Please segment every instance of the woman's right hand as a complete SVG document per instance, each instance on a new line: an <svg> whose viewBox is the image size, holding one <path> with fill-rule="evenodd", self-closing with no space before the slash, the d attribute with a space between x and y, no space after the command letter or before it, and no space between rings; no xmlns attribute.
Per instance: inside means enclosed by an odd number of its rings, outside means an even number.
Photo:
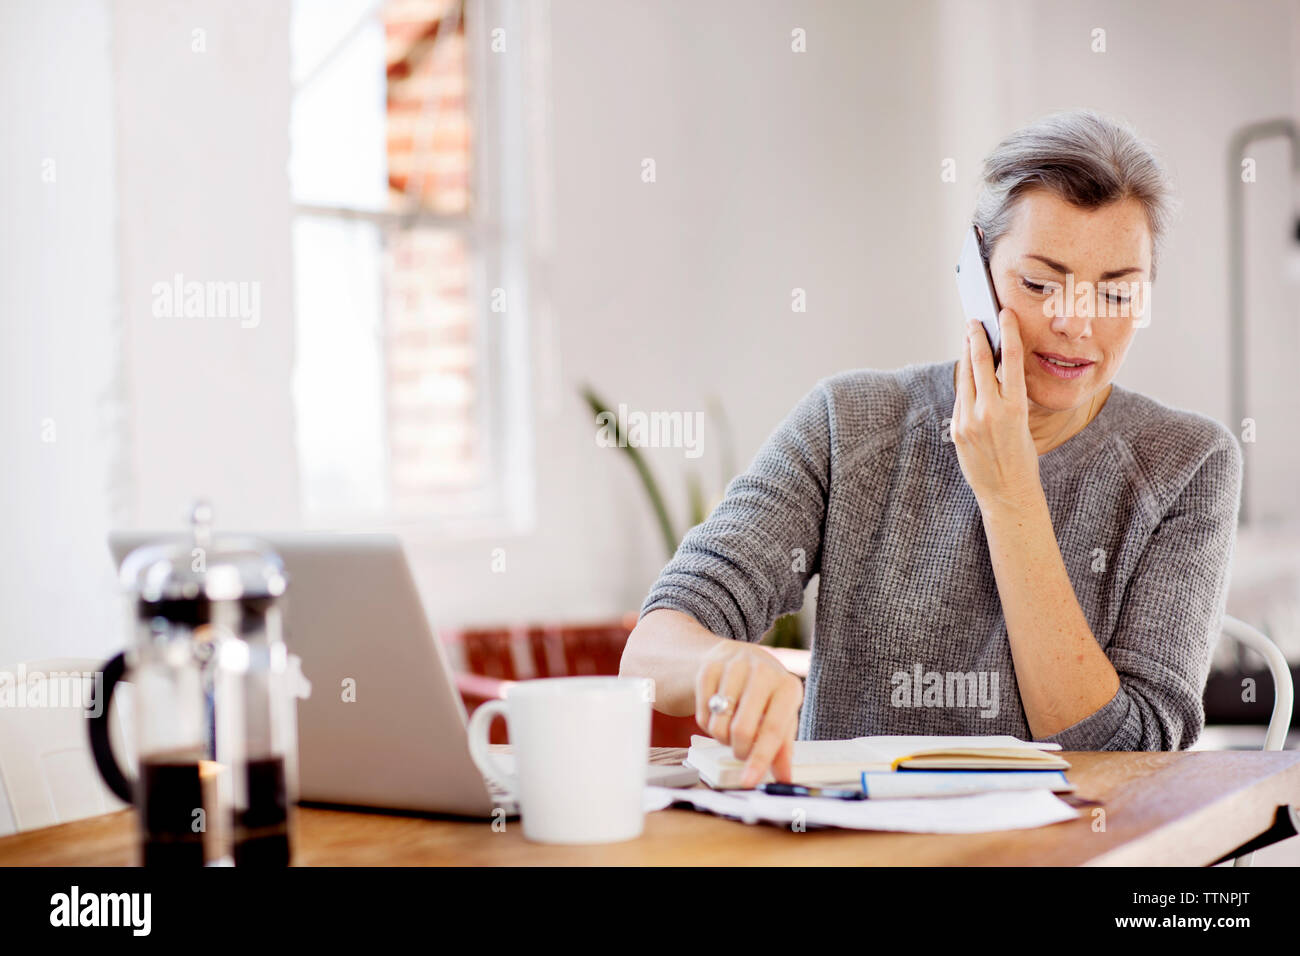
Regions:
<svg viewBox="0 0 1300 956"><path fill-rule="evenodd" d="M792 783L792 750L803 693L802 680L784 668L778 660L759 645L731 639L720 641L702 660L696 677L696 717L698 725L710 736L731 746L736 757L746 761L741 786L754 787L770 768L777 781ZM731 699L732 705L725 714L712 714L707 706L710 699L717 692Z"/></svg>

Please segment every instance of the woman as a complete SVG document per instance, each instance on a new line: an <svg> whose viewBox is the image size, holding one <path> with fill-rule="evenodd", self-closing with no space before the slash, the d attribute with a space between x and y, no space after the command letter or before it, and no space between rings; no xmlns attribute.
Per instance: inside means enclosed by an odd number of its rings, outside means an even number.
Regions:
<svg viewBox="0 0 1300 956"><path fill-rule="evenodd" d="M1162 165L1131 131L1088 110L1055 115L1008 137L987 160L975 218L1001 307L1002 357L996 374L988 338L976 323L955 361L841 373L819 382L776 430L708 519L689 533L649 593L624 655L621 673L654 678L658 710L690 715L745 762L747 786L768 772L788 782L792 739L849 738L874 734L1010 734L1075 750L1179 749L1192 745L1204 725L1202 694L1223 612L1240 495L1241 453L1233 435L1220 424L1113 384L1150 297L1138 295L1152 279L1174 200ZM806 688L755 643L779 615L797 610L810 576L820 573L814 645Z"/></svg>

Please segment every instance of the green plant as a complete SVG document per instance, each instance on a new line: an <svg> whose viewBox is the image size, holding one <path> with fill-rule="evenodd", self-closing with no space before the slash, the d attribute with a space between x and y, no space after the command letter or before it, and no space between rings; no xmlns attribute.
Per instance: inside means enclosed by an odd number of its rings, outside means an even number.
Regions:
<svg viewBox="0 0 1300 956"><path fill-rule="evenodd" d="M668 560L675 555L681 540L677 533L658 482L639 448L627 440L616 418L614 426L618 446L625 452L635 471L645 492L663 540ZM801 620L796 613L778 618L761 642L774 647L806 648ZM699 475L691 470L686 477L688 524L682 533L705 521L710 511ZM720 422L723 441L722 478L723 489L734 470L727 426L719 404L710 402L716 420ZM596 416L601 416L611 408L588 385L580 388L581 396Z"/></svg>

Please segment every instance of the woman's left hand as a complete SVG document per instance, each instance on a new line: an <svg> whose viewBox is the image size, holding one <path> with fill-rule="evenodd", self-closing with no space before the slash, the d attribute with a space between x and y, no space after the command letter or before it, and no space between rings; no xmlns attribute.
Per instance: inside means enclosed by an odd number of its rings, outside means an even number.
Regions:
<svg viewBox="0 0 1300 956"><path fill-rule="evenodd" d="M1038 469L1038 454L1029 429L1022 343L1016 314L1006 307L1000 311L1002 382L995 373L991 347L981 324L968 321L965 345L958 363L955 403L952 414L951 433L963 473L983 511L1000 504L1015 507L1041 492Z"/></svg>

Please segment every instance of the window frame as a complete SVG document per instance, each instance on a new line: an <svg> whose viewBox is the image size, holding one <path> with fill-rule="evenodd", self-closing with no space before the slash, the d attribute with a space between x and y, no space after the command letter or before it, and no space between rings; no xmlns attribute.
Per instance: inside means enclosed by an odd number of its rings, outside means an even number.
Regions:
<svg viewBox="0 0 1300 956"><path fill-rule="evenodd" d="M542 135L541 88L544 81L547 12L542 3L529 10L513 0L463 0L461 7L466 48L467 106L471 127L470 203L466 215L451 215L417 207L401 211L290 200L290 226L304 217L369 224L377 228L382 249L393 232L411 228L433 228L459 234L467 246L467 300L471 309L476 353L476 411L485 463L482 485L447 495L440 510L414 515L369 511L303 514L308 524L392 532L419 543L453 537L462 539L527 533L533 528L535 494L529 316L535 290L530 278L539 257L532 228L538 221L536 146ZM383 2L374 4L343 37L327 59L347 45L363 24L382 15ZM491 52L492 31L505 29L506 55ZM505 290L505 312L492 312L491 305L495 289ZM527 56L530 46L543 56Z"/></svg>

